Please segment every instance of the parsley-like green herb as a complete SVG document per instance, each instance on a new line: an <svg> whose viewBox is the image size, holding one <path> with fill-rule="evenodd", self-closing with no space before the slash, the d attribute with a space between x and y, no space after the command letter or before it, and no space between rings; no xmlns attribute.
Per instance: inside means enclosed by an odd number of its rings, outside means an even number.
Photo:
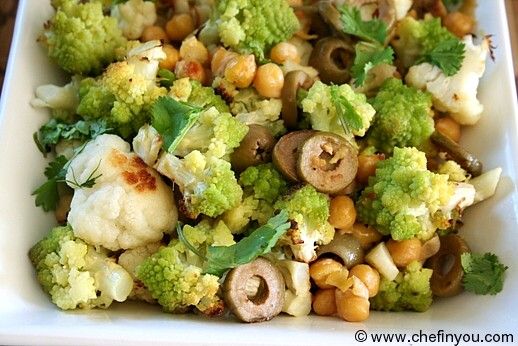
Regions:
<svg viewBox="0 0 518 346"><path fill-rule="evenodd" d="M354 79L354 83L357 88L363 85L370 70L377 65L384 63L392 64L394 52L391 47L384 48L383 46L376 44L372 44L364 42L359 42L355 47L356 54L353 67L352 66L351 72Z"/></svg>
<svg viewBox="0 0 518 346"><path fill-rule="evenodd" d="M177 101L172 98L167 96L162 96L154 104L152 108L152 126L156 129L163 139L163 148L167 151L171 153L175 150L178 145L189 130L195 123L199 117L202 110L202 108L196 107L189 104Z"/></svg>
<svg viewBox="0 0 518 346"><path fill-rule="evenodd" d="M334 85L330 87L331 94L331 98L334 105L338 114L338 116L344 128L345 133L349 133L353 130L360 130L363 125L362 117L360 115L346 97L341 94L338 86Z"/></svg>
<svg viewBox="0 0 518 346"><path fill-rule="evenodd" d="M496 255L489 253L482 255L470 253L465 253L461 255L461 263L464 271L463 284L465 289L476 294L486 295L487 294L494 295L500 292L503 289L504 273L509 268L501 263Z"/></svg>
<svg viewBox="0 0 518 346"><path fill-rule="evenodd" d="M64 168L68 161L65 156L59 156L47 166L44 174L49 179L31 194L36 196L35 202L36 206L41 206L45 212L46 211L55 210L59 199L58 188L58 182L65 178L66 171Z"/></svg>
<svg viewBox="0 0 518 346"><path fill-rule="evenodd" d="M446 40L442 41L434 47L431 51L426 53L419 62L425 61L440 68L447 76L451 76L457 73L462 66L465 52L465 44L456 38Z"/></svg>
<svg viewBox="0 0 518 346"><path fill-rule="evenodd" d="M52 119L41 127L33 136L35 142L38 148L44 155L48 153L52 150L52 147L62 140L80 140L84 141L95 138L100 135L111 131L106 122L101 120L93 121L88 121L80 120L75 123L69 124L57 119Z"/></svg>
<svg viewBox="0 0 518 346"><path fill-rule="evenodd" d="M157 74L159 83L160 83L160 86L168 88L172 86L174 81L176 80L176 76L175 75L172 71L165 69L160 69Z"/></svg>
<svg viewBox="0 0 518 346"><path fill-rule="evenodd" d="M459 4L463 2L463 0L442 0L443 3L450 11L456 8Z"/></svg>
<svg viewBox="0 0 518 346"><path fill-rule="evenodd" d="M206 261L205 273L221 276L225 271L250 262L262 255L269 253L276 244L281 236L289 229L290 225L288 221L288 213L283 210L276 215L268 220L268 222L254 231L248 236L243 238L236 244L229 246L209 246L206 255L202 255L194 246L187 241L180 226L177 226L177 232L180 240L192 251L197 255Z"/></svg>
<svg viewBox="0 0 518 346"><path fill-rule="evenodd" d="M339 11L341 15L341 19L343 26L343 31L348 34L358 37L366 41L375 42L383 45L388 35L388 28L386 23L379 19L375 19L364 21L361 17L361 13L357 7L344 5L339 8Z"/></svg>
<svg viewBox="0 0 518 346"><path fill-rule="evenodd" d="M66 182L72 187L75 189L86 188L90 188L94 186L96 182L96 178L97 179L103 175L101 174L96 174L100 166L101 162L102 161L99 161L96 167L90 174L86 179L84 182L78 182L73 169L71 169L72 177L73 180L63 180Z"/></svg>

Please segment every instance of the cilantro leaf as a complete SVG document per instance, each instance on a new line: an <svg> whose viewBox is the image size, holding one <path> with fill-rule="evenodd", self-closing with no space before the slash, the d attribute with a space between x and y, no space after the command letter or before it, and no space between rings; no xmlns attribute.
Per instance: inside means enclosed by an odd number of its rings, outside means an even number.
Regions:
<svg viewBox="0 0 518 346"><path fill-rule="evenodd" d="M185 238L182 230L180 226L177 227L179 238L190 250L206 261L206 267L205 272L211 274L221 276L225 271L250 262L262 255L266 254L271 251L272 247L275 246L280 237L289 229L290 225L288 221L288 213L283 210L275 216L269 219L267 223L254 231L248 236L243 238L236 244L229 246L209 246L207 250L206 256L201 255L199 251L192 246Z"/></svg>
<svg viewBox="0 0 518 346"><path fill-rule="evenodd" d="M463 2L463 0L444 0L442 1L449 11L450 11L456 8L459 4Z"/></svg>
<svg viewBox="0 0 518 346"><path fill-rule="evenodd" d="M330 90L331 92L331 98L340 119L345 132L348 133L352 130L356 131L361 129L363 125L363 121L360 115L349 101L340 92L338 86L333 85Z"/></svg>
<svg viewBox="0 0 518 346"><path fill-rule="evenodd" d="M35 201L35 206L41 206L46 213L51 210L55 210L59 199L58 186L58 182L64 179L66 173L65 166L68 161L64 156L58 156L55 160L49 163L45 170L45 175L48 179L47 181L35 190L32 194L36 196Z"/></svg>
<svg viewBox="0 0 518 346"><path fill-rule="evenodd" d="M465 44L456 38L446 40L442 41L435 46L432 50L424 55L421 60L427 62L440 68L447 76L451 76L457 73L462 66L465 52Z"/></svg>
<svg viewBox="0 0 518 346"><path fill-rule="evenodd" d="M496 255L489 253L482 255L470 253L465 253L461 255L461 263L464 271L463 284L465 289L476 294L487 294L494 295L500 292L503 289L504 273L509 268L501 263Z"/></svg>
<svg viewBox="0 0 518 346"><path fill-rule="evenodd" d="M370 70L377 65L384 63L391 64L393 60L394 50L390 47L383 48L381 45L377 45L361 42L355 45L356 54L353 67L352 66L351 72L354 79L354 83L357 88L363 85Z"/></svg>
<svg viewBox="0 0 518 346"><path fill-rule="evenodd" d="M344 5L339 8L339 11L341 15L341 21L343 25L343 31L348 34L355 36L367 41L383 44L388 36L388 29L387 25L383 20L375 19L364 21L361 17L361 13L357 7Z"/></svg>
<svg viewBox="0 0 518 346"><path fill-rule="evenodd" d="M195 123L199 117L202 109L182 102L177 101L172 98L167 96L162 96L154 104L152 108L152 126L156 129L163 139L163 148L168 152L172 153L189 130Z"/></svg>
<svg viewBox="0 0 518 346"><path fill-rule="evenodd" d="M42 126L33 136L35 142L39 149L43 154L47 154L52 150L52 146L56 145L60 140L78 140L85 141L94 138L111 130L105 121L100 120L92 121L88 121L80 120L75 123L69 124L57 119L52 119Z"/></svg>
<svg viewBox="0 0 518 346"><path fill-rule="evenodd" d="M172 71L165 69L160 69L157 74L160 85L161 86L166 87L168 88L172 86L174 81L176 80L176 76L175 75Z"/></svg>

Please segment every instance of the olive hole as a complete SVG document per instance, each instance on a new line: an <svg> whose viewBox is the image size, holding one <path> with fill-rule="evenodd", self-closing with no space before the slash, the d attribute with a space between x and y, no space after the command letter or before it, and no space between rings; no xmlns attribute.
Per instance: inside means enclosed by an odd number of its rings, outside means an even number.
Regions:
<svg viewBox="0 0 518 346"><path fill-rule="evenodd" d="M438 271L441 276L445 276L452 270L455 263L455 256L452 254L443 254L439 259L439 266Z"/></svg>
<svg viewBox="0 0 518 346"><path fill-rule="evenodd" d="M336 169L339 165L341 160L339 160L336 162L332 162L334 158L334 153L330 153L328 152L323 148L321 149L323 149L320 155L319 154L320 163L320 167L319 168L325 171L332 171Z"/></svg>
<svg viewBox="0 0 518 346"><path fill-rule="evenodd" d="M264 303L268 297L268 286L263 278L259 276L255 275L250 277L245 284L245 287L248 300L256 305L260 305Z"/></svg>
<svg viewBox="0 0 518 346"><path fill-rule="evenodd" d="M337 48L332 51L330 56L331 60L336 66L339 69L344 70L347 68L349 60L350 60L349 54L345 49L341 48Z"/></svg>

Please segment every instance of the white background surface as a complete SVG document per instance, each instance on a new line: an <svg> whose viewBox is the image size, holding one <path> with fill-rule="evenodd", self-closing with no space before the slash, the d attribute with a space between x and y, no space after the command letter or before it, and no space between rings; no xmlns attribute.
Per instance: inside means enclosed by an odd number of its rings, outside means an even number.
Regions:
<svg viewBox="0 0 518 346"><path fill-rule="evenodd" d="M508 35L503 0L479 0L478 19L482 33L493 33L496 50L496 62L488 62L486 75L479 90L481 100L485 107L484 115L476 127L465 130L462 143L480 157L487 169L499 166L503 167L503 177L496 194L493 198L468 210L461 233L468 241L473 251L480 252L491 251L497 254L509 268L503 292L496 297L476 296L466 293L451 299L437 301L427 313L373 313L367 322L352 324L333 318L301 318L279 317L268 323L245 325L233 321L211 320L195 316L179 316L160 313L160 308L136 304L116 305L106 311L62 312L52 305L37 283L27 255L28 249L48 231L53 223L53 216L35 207L31 193L43 180L43 169L46 163L32 141L32 135L48 118L47 112L34 110L29 104L34 88L40 84L64 82L56 68L49 63L44 50L35 42L45 20L53 14L47 0L21 0L4 92L0 106L0 344L16 343L31 344L90 344L95 343L128 345L144 342L160 344L170 343L239 344L335 344L348 345L356 344L353 337L355 331L363 329L369 332L435 332L440 329L450 332L479 333L489 332L514 333L515 343L518 338L518 230L517 223L518 197L516 187L518 146L517 141L517 111Z"/></svg>

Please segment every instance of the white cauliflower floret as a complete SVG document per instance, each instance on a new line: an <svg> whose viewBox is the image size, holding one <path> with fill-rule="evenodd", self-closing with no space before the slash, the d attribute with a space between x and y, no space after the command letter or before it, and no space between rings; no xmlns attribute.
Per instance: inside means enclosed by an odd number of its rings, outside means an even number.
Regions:
<svg viewBox="0 0 518 346"><path fill-rule="evenodd" d="M136 0L130 0L125 3L114 6L111 12L111 16L117 19L119 28L121 29L124 36L129 39L138 39L142 34L145 28L145 27L153 25L157 19L156 9L155 5L152 1Z"/></svg>
<svg viewBox="0 0 518 346"><path fill-rule="evenodd" d="M130 299L141 300L152 304L157 302L140 280L136 279L136 268L147 258L159 250L162 245L160 242L147 244L147 245L124 251L118 258L118 264L124 268L132 277L134 282L132 291L129 296Z"/></svg>
<svg viewBox="0 0 518 346"><path fill-rule="evenodd" d="M54 111L53 116L60 118L67 118L70 116L74 115L79 104L79 84L81 79L78 77L72 77L71 82L63 86L59 86L51 84L42 85L37 87L35 91L35 97L30 102L31 106L38 108L48 108Z"/></svg>
<svg viewBox="0 0 518 346"><path fill-rule="evenodd" d="M75 235L92 245L100 245L113 251L138 247L151 242L159 241L165 233L170 233L175 227L178 216L171 188L166 185L158 173L147 165L134 153L130 152L130 145L117 136L105 134L88 143L81 152L70 162L66 177L69 186L75 189L68 220L74 231ZM96 176L94 187L89 188L77 186Z"/></svg>
<svg viewBox="0 0 518 346"><path fill-rule="evenodd" d="M148 124L146 124L139 129L137 136L134 137L133 142L133 149L136 154L149 166L153 166L157 160L162 145L162 141L161 137L154 127L153 127Z"/></svg>
<svg viewBox="0 0 518 346"><path fill-rule="evenodd" d="M474 45L472 36L466 36L463 40L465 47L465 56L461 69L454 75L449 77L444 74L441 69L428 63L424 63L411 67L405 79L408 84L417 88L428 91L432 95L434 107L439 111L448 112L454 120L463 125L473 125L479 120L484 106L477 100L477 91L479 80L482 76L485 70L485 63L490 47L490 42L488 38L485 38L480 45Z"/></svg>
<svg viewBox="0 0 518 346"><path fill-rule="evenodd" d="M296 317L308 315L311 310L312 300L309 270L309 264L290 260L281 260L275 263L283 275L286 284L285 299L282 311L288 314Z"/></svg>
<svg viewBox="0 0 518 346"><path fill-rule="evenodd" d="M144 43L132 49L128 52L128 56L126 60L128 64L133 66L135 73L142 76L147 80L154 84L159 68L160 61L166 59L166 54L162 47L162 43L158 40L153 40Z"/></svg>

